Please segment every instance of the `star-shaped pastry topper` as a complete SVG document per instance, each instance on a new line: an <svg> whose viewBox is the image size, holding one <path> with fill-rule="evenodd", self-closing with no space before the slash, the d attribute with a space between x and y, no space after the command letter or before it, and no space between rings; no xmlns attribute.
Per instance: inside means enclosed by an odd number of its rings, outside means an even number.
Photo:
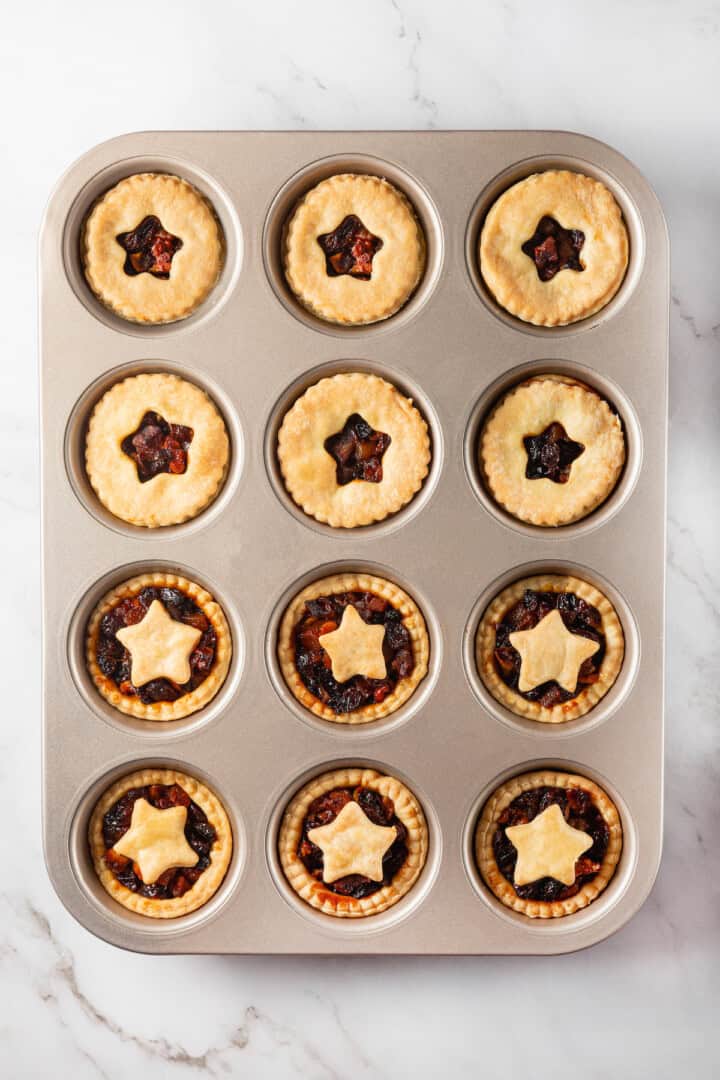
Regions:
<svg viewBox="0 0 720 1080"><path fill-rule="evenodd" d="M567 230L553 217L546 215L540 219L534 235L521 245L522 251L532 259L535 264L539 279L543 282L549 281L560 271L566 268L581 272L585 269L580 260L580 252L584 244L585 236L581 230L573 229Z"/></svg>
<svg viewBox="0 0 720 1080"><path fill-rule="evenodd" d="M152 603L141 621L116 631L116 637L131 654L131 681L137 688L153 680L164 678L178 685L186 684L191 678L190 657L202 635L202 631L172 618L162 603L156 599Z"/></svg>
<svg viewBox="0 0 720 1080"><path fill-rule="evenodd" d="M357 412L348 417L341 431L327 438L324 443L324 449L335 459L337 483L342 486L354 480L364 480L378 484L383 478L382 458L392 441L388 434L376 430Z"/></svg>
<svg viewBox="0 0 720 1080"><path fill-rule="evenodd" d="M145 272L161 279L169 279L173 257L183 245L183 240L166 231L158 218L154 215L147 215L135 229L117 235L116 240L127 253L123 269L128 276L135 276Z"/></svg>
<svg viewBox="0 0 720 1080"><path fill-rule="evenodd" d="M540 435L523 437L523 441L527 456L525 476L529 479L547 478L556 483L566 483L570 476L572 464L585 450L584 445L569 438L563 425L558 422L552 422Z"/></svg>
<svg viewBox="0 0 720 1080"><path fill-rule="evenodd" d="M517 860L513 876L514 884L520 886L533 883L544 877L551 877L567 886L575 882L575 864L579 857L593 846L592 836L567 824L559 804L552 804L528 823L505 828L506 835L517 851Z"/></svg>
<svg viewBox="0 0 720 1080"><path fill-rule="evenodd" d="M121 450L134 461L140 482L145 483L161 473L182 474L187 470L188 450L195 434L192 428L167 422L161 415L153 411L147 411L143 416L137 428L121 441Z"/></svg>
<svg viewBox="0 0 720 1080"><path fill-rule="evenodd" d="M155 808L143 797L134 803L129 829L114 846L114 851L132 860L137 866L144 884L153 884L168 869L178 867L195 867L200 856L189 846L184 832L187 816L187 806L178 806L162 809Z"/></svg>
<svg viewBox="0 0 720 1080"><path fill-rule="evenodd" d="M600 647L598 642L571 632L567 629L558 610L553 608L533 629L513 632L509 636L510 643L520 655L521 659L518 688L522 692L527 692L553 679L567 692L572 693L576 690L579 671L584 661L596 653Z"/></svg>
<svg viewBox="0 0 720 1080"><path fill-rule="evenodd" d="M330 657L333 676L337 682L342 683L356 675L363 675L367 678L384 679L388 673L382 647L385 634L385 625L367 624L351 603L345 607L339 628L317 638L320 644Z"/></svg>
<svg viewBox="0 0 720 1080"><path fill-rule="evenodd" d="M381 881L383 877L382 859L396 839L397 831L394 826L378 826L369 819L357 802L351 800L342 809L334 821L329 824L309 830L307 834L309 840L323 851L323 881L328 884L352 874L360 874L374 881Z"/></svg>
<svg viewBox="0 0 720 1080"><path fill-rule="evenodd" d="M346 216L332 232L318 236L317 240L325 255L327 275L331 277L349 275L357 279L366 281L371 279L373 258L383 245L382 239L371 233L356 215L352 214Z"/></svg>

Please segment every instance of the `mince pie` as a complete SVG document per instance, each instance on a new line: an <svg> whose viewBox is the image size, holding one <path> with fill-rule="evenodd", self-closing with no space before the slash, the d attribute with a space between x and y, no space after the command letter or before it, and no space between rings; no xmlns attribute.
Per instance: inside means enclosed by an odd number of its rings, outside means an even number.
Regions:
<svg viewBox="0 0 720 1080"><path fill-rule="evenodd" d="M547 326L565 325L594 314L606 305L617 292L624 278L628 262L628 235L620 207L607 187L599 181L575 172L552 170L532 175L515 184L496 200L487 215L481 233L479 248L480 269L486 285L499 304L512 314L530 323Z"/></svg>
<svg viewBox="0 0 720 1080"><path fill-rule="evenodd" d="M352 528L382 520L407 504L421 487L428 472L431 454L427 424L416 407L390 383L375 375L351 371L324 378L304 392L286 413L278 434L278 459L287 490L297 505L316 520L335 527Z"/></svg>
<svg viewBox="0 0 720 1080"><path fill-rule="evenodd" d="M497 502L520 521L543 526L560 526L584 518L606 500L615 487L625 464L625 437L620 419L610 404L589 387L566 376L543 374L515 386L502 397L483 426L479 447L480 466L487 486Z"/></svg>
<svg viewBox="0 0 720 1080"><path fill-rule="evenodd" d="M421 873L427 856L428 831L423 812L412 792L395 778L369 769L348 767L323 774L305 785L293 798L285 810L279 833L278 850L283 871L293 890L311 906L329 915L346 918L365 917L380 913L398 902L411 888Z"/></svg>
<svg viewBox="0 0 720 1080"><path fill-rule="evenodd" d="M367 175L343 174L329 177L312 188L295 207L284 231L284 264L287 281L300 302L313 313L326 321L344 324L368 324L390 317L404 305L419 283L425 266L425 243L423 231L407 198L385 179Z"/></svg>
<svg viewBox="0 0 720 1080"><path fill-rule="evenodd" d="M85 274L90 287L102 303L124 319L147 324L167 323L187 317L204 301L218 279L224 261L224 240L220 225L210 205L201 193L185 180L169 174L144 173L130 176L122 180L98 200L85 223L82 240L82 256Z"/></svg>
<svg viewBox="0 0 720 1080"><path fill-rule="evenodd" d="M222 609L209 593L195 583L177 575L156 572L135 577L111 589L96 606L88 622L86 637L86 661L93 682L104 699L121 712L144 720L169 721L188 716L207 705L220 689L228 673L232 652L230 631Z"/></svg>
<svg viewBox="0 0 720 1080"><path fill-rule="evenodd" d="M282 673L289 688L297 700L317 716L336 723L361 724L387 716L408 700L427 673L429 652L429 638L422 613L412 599L394 583L368 574L343 573L317 580L300 592L286 609L280 625L277 652Z"/></svg>
<svg viewBox="0 0 720 1080"><path fill-rule="evenodd" d="M101 884L113 899L130 910L152 918L168 919L188 914L208 902L222 884L231 859L233 844L232 831L226 812L216 795L197 779L175 770L147 768L124 777L110 787L96 805L89 823L89 845L94 867Z"/></svg>
<svg viewBox="0 0 720 1080"><path fill-rule="evenodd" d="M545 574L519 580L504 590L494 599L481 618L476 637L476 662L481 679L494 698L517 715L545 723L560 723L586 715L611 688L620 672L624 655L624 635L618 616L608 599L597 589L585 581L565 575Z"/></svg>
<svg viewBox="0 0 720 1080"><path fill-rule="evenodd" d="M517 776L499 786L484 806L475 832L475 857L484 882L504 905L531 918L551 918L569 915L592 903L612 879L622 851L622 827L617 809L605 791L586 777L550 770L541 770Z"/></svg>
<svg viewBox="0 0 720 1080"><path fill-rule="evenodd" d="M216 497L225 478L230 454L230 445L224 420L206 393L195 385L175 375L163 373L133 375L117 383L103 395L91 415L86 436L85 461L87 476L101 503L113 514L122 520L139 526L158 527L180 523L196 516Z"/></svg>

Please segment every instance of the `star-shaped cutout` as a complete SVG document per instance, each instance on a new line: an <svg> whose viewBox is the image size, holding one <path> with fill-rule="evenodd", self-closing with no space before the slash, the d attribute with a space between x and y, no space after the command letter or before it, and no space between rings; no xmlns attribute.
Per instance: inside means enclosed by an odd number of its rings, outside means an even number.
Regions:
<svg viewBox="0 0 720 1080"><path fill-rule="evenodd" d="M567 692L572 693L576 690L579 671L584 661L597 652L600 647L598 642L571 632L567 629L558 610L553 608L533 629L513 632L509 636L510 643L520 655L521 659L518 688L522 692L527 692L553 679Z"/></svg>
<svg viewBox="0 0 720 1080"><path fill-rule="evenodd" d="M332 232L318 236L317 240L325 255L327 276L349 275L360 280L370 280L372 275L372 264L374 255L383 245L382 239L371 233L356 215L352 214L346 216L343 220Z"/></svg>
<svg viewBox="0 0 720 1080"><path fill-rule="evenodd" d="M584 244L585 236L581 230L567 230L553 217L545 215L540 220L533 236L521 245L521 249L535 264L539 279L544 282L549 281L560 271L566 268L581 272L585 269L580 260L580 252Z"/></svg>
<svg viewBox="0 0 720 1080"><path fill-rule="evenodd" d="M153 884L168 869L176 867L195 867L200 856L189 846L184 832L187 816L187 806L178 806L162 809L155 808L143 797L134 803L129 829L114 846L114 851L132 860L137 866L144 884Z"/></svg>
<svg viewBox="0 0 720 1080"><path fill-rule="evenodd" d="M188 450L194 436L194 429L181 425L168 423L161 415L153 411L148 411L143 416L136 430L124 438L121 443L121 450L134 461L137 469L138 478L141 483L147 482L160 473L182 474L187 470Z"/></svg>
<svg viewBox="0 0 720 1080"><path fill-rule="evenodd" d="M352 874L359 874L373 881L381 881L383 877L382 859L396 839L397 831L394 826L378 826L369 819L357 802L351 800L342 809L334 821L329 824L309 830L307 834L309 840L322 850L323 856L323 879L326 885Z"/></svg>
<svg viewBox="0 0 720 1080"><path fill-rule="evenodd" d="M524 437L523 442L527 455L526 478L530 479L547 478L556 483L566 483L570 476L572 463L585 451L584 445L569 439L563 425L558 422L552 422L540 435Z"/></svg>
<svg viewBox="0 0 720 1080"><path fill-rule="evenodd" d="M384 679L388 673L382 647L385 634L385 625L367 624L351 603L345 607L339 628L317 638L319 643L330 657L333 677L341 684L356 675L363 675L367 678Z"/></svg>
<svg viewBox="0 0 720 1080"><path fill-rule="evenodd" d="M559 804L553 804L528 823L509 827L504 832L518 852L513 879L516 886L528 885L545 877L551 877L567 886L575 882L575 865L578 858L593 845L593 837L567 824Z"/></svg>
<svg viewBox="0 0 720 1080"><path fill-rule="evenodd" d="M173 257L183 245L183 240L166 231L158 218L154 215L147 215L135 229L117 235L116 240L126 252L124 271L128 276L135 276L145 272L161 279L169 279Z"/></svg>
<svg viewBox="0 0 720 1080"><path fill-rule="evenodd" d="M324 449L335 459L337 483L342 486L354 480L363 480L379 484L383 477L382 459L392 440L388 434L376 430L357 412L348 417L341 431L327 438L324 443Z"/></svg>
<svg viewBox="0 0 720 1080"><path fill-rule="evenodd" d="M153 600L143 619L137 623L117 631L115 636L131 654L131 681L137 688L153 680L164 678L178 685L186 684L191 677L190 657L202 635L202 631L172 618L159 600Z"/></svg>

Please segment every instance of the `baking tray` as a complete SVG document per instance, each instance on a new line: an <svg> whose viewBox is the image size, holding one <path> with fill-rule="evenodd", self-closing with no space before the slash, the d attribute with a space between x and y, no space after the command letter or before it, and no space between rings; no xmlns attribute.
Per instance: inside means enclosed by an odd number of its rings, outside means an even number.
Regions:
<svg viewBox="0 0 720 1080"><path fill-rule="evenodd" d="M593 139L567 132L151 132L123 136L94 148L67 172L50 200L40 240L41 309L44 609L44 845L49 874L65 907L90 931L121 947L151 953L444 954L548 954L576 950L609 936L635 913L650 891L660 859L662 823L664 571L669 286L667 232L657 199L639 172L620 154ZM273 453L274 436L286 404L319 376L347 369L378 371L415 399L432 429L433 465L422 492L398 515L365 529L333 530L306 518L285 495ZM483 289L473 254L483 214L500 191L522 176L548 167L572 168L603 180L621 203L632 242L628 274L617 296L600 314L566 328L533 328L500 311ZM343 568L376 570L409 590L424 610L431 638L431 672L407 705L379 724L327 725L305 713L285 691L275 663L273 636L285 603L307 580ZM291 893L278 869L274 840L282 808L302 781L341 762L375 765L405 780L425 806L431 845L424 873L405 899L381 915L359 920L336 920L313 910ZM114 381L132 372L173 370L207 389L223 411L232 441L232 464L223 492L205 513L187 524L154 531L126 526L102 510L81 469L84 424L96 400ZM625 426L629 461L609 502L581 523L553 530L523 526L494 507L477 476L474 449L479 422L499 392L530 371L565 371L598 388L616 405ZM537 725L506 712L481 688L472 657L473 632L485 603L510 580L540 570L569 570L598 584L615 604L624 625L627 653L617 685L587 717L564 725ZM551 763L597 778L619 806L624 830L623 857L612 883L597 901L579 913L557 920L528 920L501 906L480 883L471 855L472 830L484 798L505 776ZM150 569L177 569L209 587L228 614L234 639L234 662L225 687L204 711L174 724L150 724L124 717L101 701L88 681L82 657L84 622L97 599L115 582ZM296 197L321 178L343 170L384 175L410 195L428 238L428 266L417 293L396 317L364 329L323 324L296 304L285 288L278 258L282 224ZM236 850L226 882L208 905L176 921L147 920L118 906L100 888L89 861L85 833L92 804L112 779L146 763L175 765L208 781L221 797L232 819ZM122 321L97 303L85 285L77 253L80 226L93 200L125 174L164 170L186 177L210 197L226 231L227 260L217 288L196 315L176 324L146 328Z"/></svg>

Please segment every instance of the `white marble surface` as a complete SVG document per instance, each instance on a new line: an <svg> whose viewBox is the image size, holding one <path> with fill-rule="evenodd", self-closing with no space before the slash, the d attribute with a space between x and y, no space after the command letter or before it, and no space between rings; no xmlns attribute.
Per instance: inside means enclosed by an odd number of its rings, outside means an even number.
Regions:
<svg viewBox="0 0 720 1080"><path fill-rule="evenodd" d="M542 3L367 0L352 7L334 0L303 4L274 0L264 4L175 2L48 3L27 0L4 10L0 40L2 235L1 508L3 701L0 760L3 813L0 829L0 1072L7 1077L247 1076L332 1078L409 1076L710 1077L720 1068L716 1029L718 979L718 630L720 626L717 477L720 316L720 149L716 105L720 91L720 5L705 0L580 3L575 0ZM172 128L537 127L577 129L609 141L632 158L653 182L669 217L673 246L667 754L667 820L664 861L656 887L641 913L617 936L586 953L555 959L309 961L142 957L123 953L93 939L64 912L46 879L40 847L39 744L39 574L34 237L46 196L58 173L91 145L123 130ZM168 52L154 60L155 42Z"/></svg>

